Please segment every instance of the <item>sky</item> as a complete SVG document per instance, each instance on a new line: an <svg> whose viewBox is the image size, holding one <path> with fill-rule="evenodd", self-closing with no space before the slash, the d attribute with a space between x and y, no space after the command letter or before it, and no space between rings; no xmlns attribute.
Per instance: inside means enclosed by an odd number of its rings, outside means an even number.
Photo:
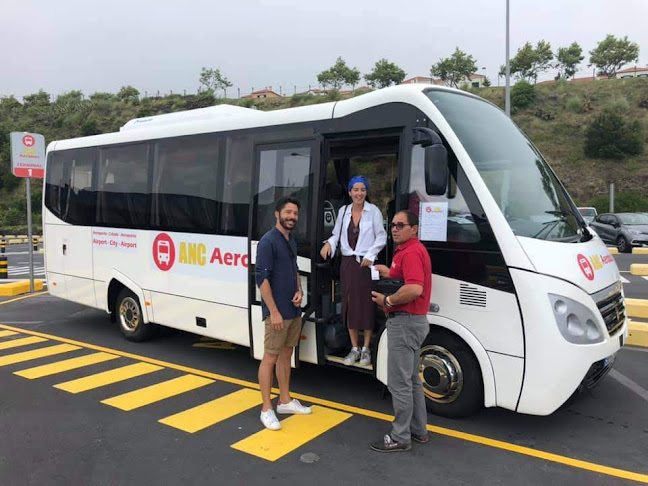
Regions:
<svg viewBox="0 0 648 486"><path fill-rule="evenodd" d="M234 86L228 90L228 96L268 87L287 94L317 86L317 74L333 65L338 56L366 75L380 58L386 58L404 69L408 77L429 75L430 65L460 49L476 58L479 72L488 76L497 86L497 72L505 60L505 0L422 1L366 0L239 0L234 2L193 0L179 2L140 0L1 0L0 7L0 96L14 95L19 99L42 88L54 96L79 89L87 96L95 92L117 92L123 85L132 85L144 95L197 92L201 67L218 68ZM586 58L580 67L582 76L591 75L593 68L587 68L588 52L609 33L637 42L640 47L639 65L648 66L648 0L510 0L511 57L526 41L548 40L554 51L575 41L582 45ZM552 79L554 71L540 79Z"/></svg>

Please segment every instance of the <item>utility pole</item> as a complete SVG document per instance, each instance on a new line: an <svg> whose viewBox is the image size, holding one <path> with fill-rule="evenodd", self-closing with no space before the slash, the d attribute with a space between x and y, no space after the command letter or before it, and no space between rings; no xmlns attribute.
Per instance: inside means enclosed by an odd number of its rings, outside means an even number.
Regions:
<svg viewBox="0 0 648 486"><path fill-rule="evenodd" d="M506 114L510 117L510 106L511 102L510 97L510 53L509 49L510 41L510 34L509 23L510 11L509 4L510 0L506 0L506 70L505 77L506 75L505 96L505 110Z"/></svg>

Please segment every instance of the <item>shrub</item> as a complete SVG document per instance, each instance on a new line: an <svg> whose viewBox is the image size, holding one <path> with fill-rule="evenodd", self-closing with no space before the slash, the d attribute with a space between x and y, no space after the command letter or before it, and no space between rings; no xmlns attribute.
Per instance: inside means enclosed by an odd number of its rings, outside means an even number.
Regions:
<svg viewBox="0 0 648 486"><path fill-rule="evenodd" d="M632 191L626 191L615 194L615 212L648 212L648 199L640 194ZM591 200L590 205L596 208L599 213L609 211L609 194L605 194L596 197Z"/></svg>
<svg viewBox="0 0 648 486"><path fill-rule="evenodd" d="M630 105L627 99L622 97L614 97L607 103L605 108L607 111L619 113L624 114L630 109Z"/></svg>
<svg viewBox="0 0 648 486"><path fill-rule="evenodd" d="M642 128L638 120L628 123L624 117L612 111L606 110L594 119L586 131L584 151L588 157L610 159L621 159L628 155L638 155L642 153L643 149L643 139Z"/></svg>
<svg viewBox="0 0 648 486"><path fill-rule="evenodd" d="M566 103L566 109L571 112L577 113L581 113L583 110L583 102L579 97L575 96L569 98Z"/></svg>
<svg viewBox="0 0 648 486"><path fill-rule="evenodd" d="M533 104L536 99L535 87L526 81L518 81L513 87L511 91L511 103L512 107L519 109L525 108Z"/></svg>

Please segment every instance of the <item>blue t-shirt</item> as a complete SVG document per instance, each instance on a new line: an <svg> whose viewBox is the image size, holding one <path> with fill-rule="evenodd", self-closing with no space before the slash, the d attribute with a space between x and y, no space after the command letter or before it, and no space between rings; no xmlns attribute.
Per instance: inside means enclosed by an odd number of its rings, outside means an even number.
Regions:
<svg viewBox="0 0 648 486"><path fill-rule="evenodd" d="M257 247L255 271L256 283L259 288L266 278L269 282L274 300L280 313L285 320L293 319L301 314L301 309L292 303L292 299L297 291L297 245L295 240L291 235L288 242L279 230L275 227L262 237ZM264 320L270 313L266 303L262 301L262 316Z"/></svg>

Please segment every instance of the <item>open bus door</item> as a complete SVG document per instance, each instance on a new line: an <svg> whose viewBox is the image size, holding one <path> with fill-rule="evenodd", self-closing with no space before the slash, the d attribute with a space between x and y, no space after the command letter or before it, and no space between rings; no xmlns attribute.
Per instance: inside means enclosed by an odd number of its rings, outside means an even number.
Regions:
<svg viewBox="0 0 648 486"><path fill-rule="evenodd" d="M311 270L311 263L316 261L315 256L319 250L315 240L316 233L313 218L313 212L317 205L313 203L314 199L314 189L319 182L318 172L320 161L320 145L319 140L308 140L258 145L255 148L255 159L253 183L254 192L250 218L249 269L250 348L253 357L260 360L263 356L265 327L262 318L261 296L255 281L256 248L262 236L276 225L275 210L276 203L281 197L290 196L296 198L300 203L299 220L292 234L296 238L298 249L297 260L303 293L302 307L304 318L301 340L293 355L292 366L297 368L300 360L317 363L317 342L316 329L311 305L314 274Z"/></svg>

